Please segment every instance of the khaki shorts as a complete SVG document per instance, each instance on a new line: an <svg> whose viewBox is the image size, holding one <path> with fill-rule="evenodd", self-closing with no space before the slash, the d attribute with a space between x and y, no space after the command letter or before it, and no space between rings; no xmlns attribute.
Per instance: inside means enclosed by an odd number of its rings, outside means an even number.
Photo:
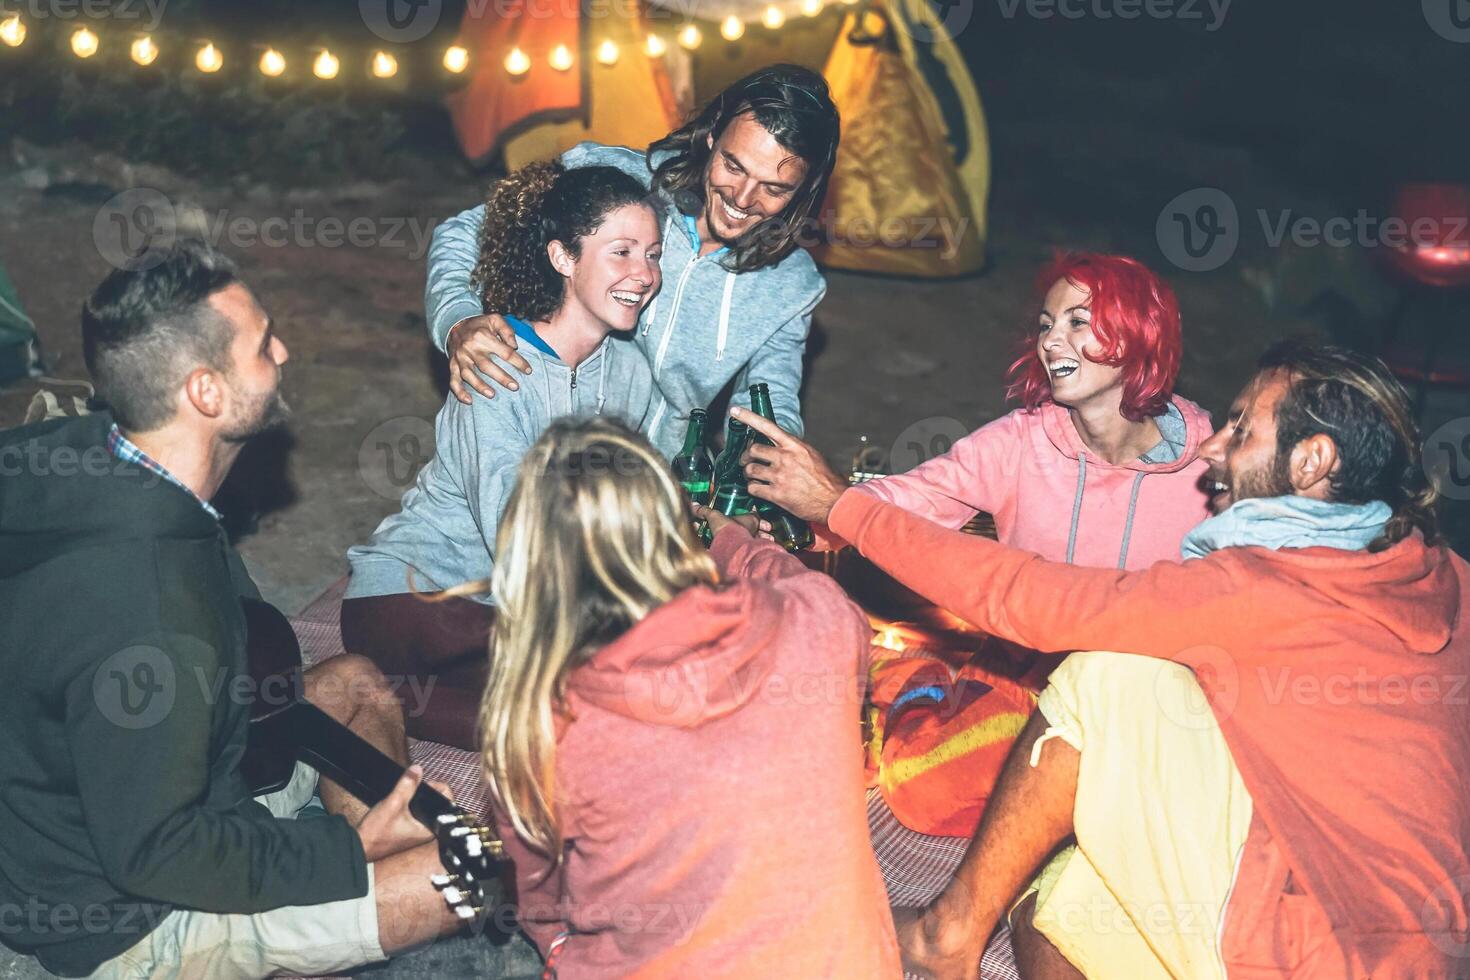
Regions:
<svg viewBox="0 0 1470 980"><path fill-rule="evenodd" d="M257 914L228 914L175 910L136 945L103 965L91 975L92 980L142 980L147 977L174 980L256 980L281 972L307 976L331 974L386 959L379 942L373 866L368 865L368 893L360 898L307 906L288 906ZM319 776L313 768L299 762L287 787L257 799L279 819L293 819L312 800Z"/></svg>
<svg viewBox="0 0 1470 980"><path fill-rule="evenodd" d="M1171 977L1224 978L1218 938L1233 879L1251 822L1252 803L1211 710L1190 670L1172 662L1132 655L1092 652L1072 654L1052 675L1037 707L1050 727L1032 751L1035 766L1046 738L1059 737L1081 753L1073 823L1078 844L1057 856L1032 887L1038 898L1033 923L1089 980L1146 980Z"/></svg>

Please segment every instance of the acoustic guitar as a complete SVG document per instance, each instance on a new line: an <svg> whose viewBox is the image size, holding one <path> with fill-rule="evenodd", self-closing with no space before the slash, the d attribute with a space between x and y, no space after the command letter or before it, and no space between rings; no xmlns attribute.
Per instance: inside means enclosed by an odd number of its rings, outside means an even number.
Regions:
<svg viewBox="0 0 1470 980"><path fill-rule="evenodd" d="M302 655L294 632L283 614L264 601L244 599L249 661L255 692L247 749L241 769L254 796L284 788L298 760L306 762L371 807L386 797L404 774L404 767L302 697ZM505 894L500 874L506 867L502 842L426 782L421 782L409 804L410 813L435 834L445 872L431 879L455 914L466 921L476 919L488 904L498 904Z"/></svg>

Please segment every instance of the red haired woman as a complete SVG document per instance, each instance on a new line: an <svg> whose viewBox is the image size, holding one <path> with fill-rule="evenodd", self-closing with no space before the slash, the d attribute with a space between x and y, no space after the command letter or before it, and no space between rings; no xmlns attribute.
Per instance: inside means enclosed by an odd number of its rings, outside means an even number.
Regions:
<svg viewBox="0 0 1470 980"><path fill-rule="evenodd" d="M1127 257L1069 252L1056 257L1037 278L1042 300L1035 337L1011 368L1011 393L1023 406L962 438L949 451L905 473L864 483L861 489L953 529L963 526L979 509L994 515L999 541L1036 552L1046 559L1091 566L1140 570L1162 560L1179 561L1183 536L1208 515L1199 446L1213 431L1207 412L1173 392L1182 349L1179 308L1172 290L1144 265ZM964 836L973 831L1009 744L1026 718L1029 699L1021 691L1005 697L999 687L979 700L964 691L987 691L998 682L981 668L967 665L953 678L943 666L912 660L879 667L874 688L886 709L880 788L898 820L919 833ZM1028 976L1077 975L1030 922L1067 864L1065 855L1054 862L1014 921L1016 952ZM953 766L914 766L956 747ZM915 712L898 725L899 711Z"/></svg>
<svg viewBox="0 0 1470 980"><path fill-rule="evenodd" d="M1213 431L1207 412L1173 392L1182 352L1179 307L1171 289L1141 263L1127 257L1068 252L1053 259L1037 280L1044 297L1034 341L1012 366L1010 393L1024 405L958 441L949 451L905 473L865 483L862 489L948 527L959 528L981 509L994 515L999 540L1051 559L1089 566L1142 569L1160 560L1179 560L1183 535L1207 515L1198 447Z"/></svg>

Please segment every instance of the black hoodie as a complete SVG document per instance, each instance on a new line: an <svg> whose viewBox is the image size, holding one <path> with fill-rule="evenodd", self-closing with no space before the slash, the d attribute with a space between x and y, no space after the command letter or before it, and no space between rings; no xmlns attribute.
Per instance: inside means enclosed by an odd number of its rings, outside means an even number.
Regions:
<svg viewBox="0 0 1470 980"><path fill-rule="evenodd" d="M0 694L0 938L62 975L83 975L134 945L174 907L242 914L358 897L367 892L366 864L357 833L341 818L278 821L250 797L238 769L250 715L241 596L256 592L220 526L189 493L143 468L115 459L105 447L111 416L103 414L40 423L0 435Z"/></svg>

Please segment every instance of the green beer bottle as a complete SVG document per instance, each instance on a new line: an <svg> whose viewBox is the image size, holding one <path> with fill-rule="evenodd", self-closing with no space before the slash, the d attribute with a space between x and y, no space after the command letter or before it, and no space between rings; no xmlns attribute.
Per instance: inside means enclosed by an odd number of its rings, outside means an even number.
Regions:
<svg viewBox="0 0 1470 980"><path fill-rule="evenodd" d="M707 414L704 410L696 409L691 411L683 447L680 453L673 459L672 464L675 475L692 502L703 505L709 502L713 487L713 463L705 444L705 434Z"/></svg>
<svg viewBox="0 0 1470 980"><path fill-rule="evenodd" d="M756 506L763 518L771 524L773 537L788 551L795 551L812 547L814 536L809 524L769 501L753 498ZM775 422L768 384L758 383L749 388L752 410L757 414L770 421ZM766 445L773 445L770 439L757 433L752 433L752 438Z"/></svg>
<svg viewBox="0 0 1470 980"><path fill-rule="evenodd" d="M725 446L714 464L714 493L710 507L729 517L754 511L754 502L748 494L746 481L740 460L747 447L750 434L748 426L733 417L729 419Z"/></svg>

